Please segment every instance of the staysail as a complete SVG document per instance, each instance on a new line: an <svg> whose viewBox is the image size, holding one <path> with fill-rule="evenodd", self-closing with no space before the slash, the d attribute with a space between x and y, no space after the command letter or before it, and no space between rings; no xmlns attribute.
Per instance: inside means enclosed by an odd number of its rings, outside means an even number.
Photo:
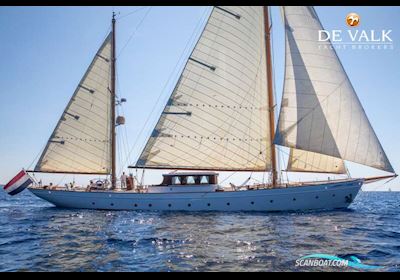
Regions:
<svg viewBox="0 0 400 280"><path fill-rule="evenodd" d="M274 143L280 145L339 158L390 172L394 171L368 119L349 79L333 47L329 41L319 43L319 31L324 29L312 7L284 7L283 11L286 33L286 67L284 89L277 131Z"/></svg>
<svg viewBox="0 0 400 280"><path fill-rule="evenodd" d="M305 151L300 150L291 148L289 157L288 162L287 171L292 172L299 172L320 173L343 174L347 173L343 160L333 157L317 153Z"/></svg>
<svg viewBox="0 0 400 280"><path fill-rule="evenodd" d="M221 170L238 171L263 171L271 169L271 144L269 132L266 62L266 48L263 7L247 6L226 6L222 7L214 7L203 32L189 59L177 84L135 167L142 167L168 169Z"/></svg>
<svg viewBox="0 0 400 280"><path fill-rule="evenodd" d="M80 82L63 114L49 140L35 168L35 172L51 172L93 174L110 174L111 170L111 124L111 97L110 90L111 64L112 32L106 39L97 53L84 76Z"/></svg>

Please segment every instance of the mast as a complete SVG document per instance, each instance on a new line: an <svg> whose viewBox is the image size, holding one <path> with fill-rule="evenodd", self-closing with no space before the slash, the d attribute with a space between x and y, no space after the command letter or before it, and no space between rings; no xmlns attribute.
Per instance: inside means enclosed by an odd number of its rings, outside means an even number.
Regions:
<svg viewBox="0 0 400 280"><path fill-rule="evenodd" d="M115 31L115 25L116 21L115 18L115 14L113 11L112 24L112 38L111 71L111 128L111 166L111 182L113 190L116 186L116 134L115 115L116 105L115 76L115 69L116 59L115 52L116 54Z"/></svg>
<svg viewBox="0 0 400 280"><path fill-rule="evenodd" d="M275 108L273 90L272 60L271 41L271 34L269 14L269 7L264 5L264 14L265 32L266 52L266 56L267 64L266 62L267 70L268 92L269 121L270 135L271 150L271 154L272 170L271 168L272 176L272 185L275 186L277 185L277 172L276 151L274 143L273 145L275 134Z"/></svg>

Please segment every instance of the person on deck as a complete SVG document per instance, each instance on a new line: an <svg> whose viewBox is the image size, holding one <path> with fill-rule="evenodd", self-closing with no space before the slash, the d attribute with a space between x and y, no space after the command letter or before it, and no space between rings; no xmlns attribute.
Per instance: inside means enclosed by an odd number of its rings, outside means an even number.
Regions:
<svg viewBox="0 0 400 280"><path fill-rule="evenodd" d="M127 179L127 186L126 190L129 191L133 190L132 189L132 183L131 176L128 176Z"/></svg>
<svg viewBox="0 0 400 280"><path fill-rule="evenodd" d="M127 176L126 176L125 172L123 172L120 179L121 181L121 189L125 189L126 187L127 180Z"/></svg>
<svg viewBox="0 0 400 280"><path fill-rule="evenodd" d="M127 180L127 190L130 191L134 190L135 188L135 184L133 174L129 174L129 176Z"/></svg>
<svg viewBox="0 0 400 280"><path fill-rule="evenodd" d="M135 178L132 173L131 175L130 173L130 177L129 175L132 184L131 189L136 191L136 187Z"/></svg>
<svg viewBox="0 0 400 280"><path fill-rule="evenodd" d="M90 191L89 192L93 190L94 188L95 190L95 185L93 181L91 180L90 179L89 185L87 187L86 191Z"/></svg>

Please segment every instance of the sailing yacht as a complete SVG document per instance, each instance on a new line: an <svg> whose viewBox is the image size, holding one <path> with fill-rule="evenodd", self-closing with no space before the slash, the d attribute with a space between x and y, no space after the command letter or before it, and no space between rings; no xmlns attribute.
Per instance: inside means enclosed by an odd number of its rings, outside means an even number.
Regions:
<svg viewBox="0 0 400 280"><path fill-rule="evenodd" d="M124 119L115 115L116 105L123 100L116 100L115 75L116 53L115 16L112 21L112 30L96 54L60 119L32 173L97 174L111 176L111 188L102 190L68 189L33 184L29 189L33 194L59 207L116 210L226 211L295 211L346 208L352 203L364 183L394 177L395 173L367 117L352 85L333 47L321 48L318 42L318 30L324 30L313 7L282 7L286 42L284 87L278 121L275 123L276 102L274 98L274 86L269 7L264 6L214 6L207 22L156 125L136 163L129 167L134 169L175 170L165 174L160 185L145 186L140 184L133 190L117 189L116 159L116 126L124 124ZM351 178L313 182L283 183L279 176L277 161L277 145L290 148L287 171L334 174L346 174L345 160L385 171L391 175L372 178ZM221 186L218 181L218 172L270 172L270 180L266 183L242 186Z"/></svg>

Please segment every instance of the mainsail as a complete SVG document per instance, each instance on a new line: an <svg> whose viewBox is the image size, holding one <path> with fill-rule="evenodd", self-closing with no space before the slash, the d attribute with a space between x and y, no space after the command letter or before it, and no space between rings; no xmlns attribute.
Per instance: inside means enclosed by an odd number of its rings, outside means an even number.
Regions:
<svg viewBox="0 0 400 280"><path fill-rule="evenodd" d="M34 170L40 172L80 173L85 174L110 174L111 170L111 124L111 95L109 86L111 74L111 63L112 33L110 33L96 55L83 78L82 79L50 138Z"/></svg>
<svg viewBox="0 0 400 280"><path fill-rule="evenodd" d="M289 157L287 171L292 172L298 172L321 173L346 174L346 169L343 160L333 157L317 153L304 151L292 148L291 147Z"/></svg>
<svg viewBox="0 0 400 280"><path fill-rule="evenodd" d="M286 67L284 89L277 132L274 143L280 145L339 158L394 173L393 169L368 119L349 79L333 47L329 41L324 44L318 41L319 32L323 28L313 8L309 7L283 7L286 33Z"/></svg>
<svg viewBox="0 0 400 280"><path fill-rule="evenodd" d="M168 102L135 167L142 167L172 169L216 170L243 171L265 171L271 169L271 145L269 128L266 63L266 48L263 7L247 6L226 6L222 7L214 7L205 28L186 65L173 93Z"/></svg>

